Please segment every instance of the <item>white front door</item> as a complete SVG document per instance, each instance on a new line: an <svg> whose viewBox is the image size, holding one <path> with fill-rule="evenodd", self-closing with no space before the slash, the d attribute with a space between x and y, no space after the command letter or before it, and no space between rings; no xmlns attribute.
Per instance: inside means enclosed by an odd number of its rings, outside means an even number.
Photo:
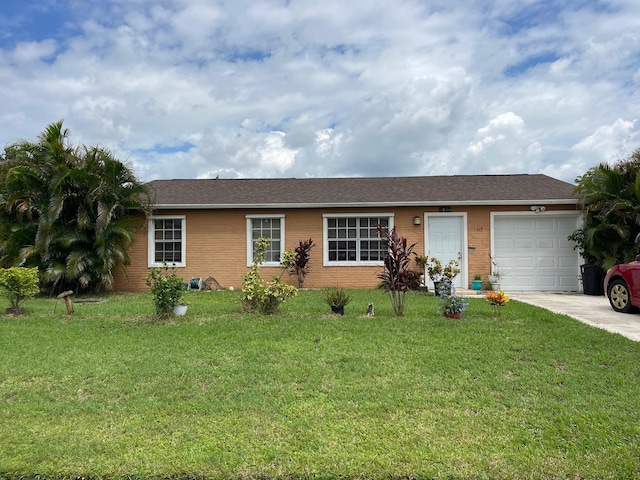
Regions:
<svg viewBox="0 0 640 480"><path fill-rule="evenodd" d="M427 240L426 251L426 256L438 258L444 267L449 261L454 260L460 263L461 274L457 275L454 280L454 285L459 289L463 284L463 279L466 279L465 256L463 255L464 221L464 216L460 215L446 214L427 214L427 220L426 224L427 232L425 236Z"/></svg>

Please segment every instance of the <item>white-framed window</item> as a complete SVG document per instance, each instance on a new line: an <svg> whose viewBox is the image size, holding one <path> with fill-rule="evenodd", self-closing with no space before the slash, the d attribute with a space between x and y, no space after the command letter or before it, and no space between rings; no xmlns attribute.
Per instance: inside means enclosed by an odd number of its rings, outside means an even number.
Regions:
<svg viewBox="0 0 640 480"><path fill-rule="evenodd" d="M186 218L183 214L182 216L156 216L152 217L149 223L148 238L148 262L150 267L161 267L165 262L171 266L182 267L186 266L186 245L185 230Z"/></svg>
<svg viewBox="0 0 640 480"><path fill-rule="evenodd" d="M382 265L387 249L378 232L378 226L380 225L389 229L393 228L393 214L323 214L324 246L324 265Z"/></svg>
<svg viewBox="0 0 640 480"><path fill-rule="evenodd" d="M263 265L270 266L276 266L280 264L280 259L284 251L285 237L284 239L285 216L278 214L262 214L258 215L246 215L247 229L247 265L251 265L253 260L256 249L256 242L261 238L268 238L270 242Z"/></svg>

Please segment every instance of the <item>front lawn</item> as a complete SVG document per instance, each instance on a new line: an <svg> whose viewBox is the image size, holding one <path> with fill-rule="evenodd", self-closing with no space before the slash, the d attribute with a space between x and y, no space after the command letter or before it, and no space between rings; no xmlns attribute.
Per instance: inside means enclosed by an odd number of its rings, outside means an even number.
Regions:
<svg viewBox="0 0 640 480"><path fill-rule="evenodd" d="M305 291L281 307L281 314L267 317L240 314L239 292L201 292L188 294L189 310L185 318L153 322L150 294L109 295L100 303L76 303L76 314L67 318L63 304L50 299L26 301L27 316L0 318L0 477L187 478L334 478L638 478L640 474L640 344L526 304L510 301L498 318L482 297L471 300L464 320L448 320L436 315L437 299L416 293L408 297L405 318L394 317L389 300L379 291L354 291L344 317L330 315L319 291ZM368 302L375 303L375 318L364 317Z"/></svg>

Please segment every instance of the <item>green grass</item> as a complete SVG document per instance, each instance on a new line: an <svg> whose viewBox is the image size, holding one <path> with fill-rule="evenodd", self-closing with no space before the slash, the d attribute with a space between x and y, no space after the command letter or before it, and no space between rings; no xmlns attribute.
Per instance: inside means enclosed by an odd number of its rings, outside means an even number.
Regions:
<svg viewBox="0 0 640 480"><path fill-rule="evenodd" d="M472 299L463 320L446 320L436 315L437 299L421 294L410 294L403 319L394 317L389 301L380 291L354 291L344 317L330 315L319 291L306 291L282 306L281 314L268 317L241 315L238 292L189 293L189 312L185 318L156 323L151 317L152 303L149 294L109 295L103 303L76 304L76 313L68 318L62 303L47 299L27 301L25 317L0 317L0 477L185 478L201 477L220 478L635 478L640 477L640 344L526 304L511 301L498 316L482 298ZM375 318L364 317L368 301L375 302Z"/></svg>

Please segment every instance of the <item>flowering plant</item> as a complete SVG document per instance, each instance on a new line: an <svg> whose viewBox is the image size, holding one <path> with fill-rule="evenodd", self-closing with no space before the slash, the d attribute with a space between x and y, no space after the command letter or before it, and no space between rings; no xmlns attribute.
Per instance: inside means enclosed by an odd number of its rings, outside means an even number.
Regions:
<svg viewBox="0 0 640 480"><path fill-rule="evenodd" d="M432 257L428 259L427 270L429 276L433 282L447 281L451 282L456 275L460 273L459 262L455 260L450 261L443 267L441 262L437 257Z"/></svg>
<svg viewBox="0 0 640 480"><path fill-rule="evenodd" d="M502 291L499 292L495 291L489 291L486 296L486 300L492 305L497 306L503 306L510 300L508 296Z"/></svg>
<svg viewBox="0 0 640 480"><path fill-rule="evenodd" d="M439 294L440 292L438 311L441 314L450 314L463 313L468 305L468 301L463 297L456 295L456 290L454 286L447 282L443 282L439 289Z"/></svg>

